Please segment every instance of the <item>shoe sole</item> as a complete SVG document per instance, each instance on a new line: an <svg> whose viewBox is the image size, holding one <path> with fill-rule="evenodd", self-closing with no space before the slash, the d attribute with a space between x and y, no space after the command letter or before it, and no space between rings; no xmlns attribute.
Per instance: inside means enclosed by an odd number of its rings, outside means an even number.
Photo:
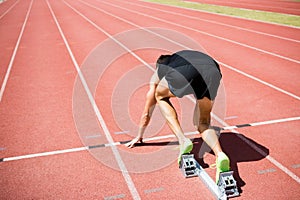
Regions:
<svg viewBox="0 0 300 200"><path fill-rule="evenodd" d="M178 159L178 164L180 165L181 160L181 156L184 154L187 154L191 152L193 148L193 143L192 142L188 145L187 145L183 152L180 152Z"/></svg>

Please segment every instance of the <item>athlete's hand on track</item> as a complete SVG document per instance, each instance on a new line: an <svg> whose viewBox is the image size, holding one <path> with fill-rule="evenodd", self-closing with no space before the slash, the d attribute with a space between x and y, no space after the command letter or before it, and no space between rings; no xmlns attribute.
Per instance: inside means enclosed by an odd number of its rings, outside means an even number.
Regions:
<svg viewBox="0 0 300 200"><path fill-rule="evenodd" d="M143 143L143 138L139 137L134 138L132 141L131 141L125 144L128 148L132 148L136 145L135 144L139 143L137 142Z"/></svg>

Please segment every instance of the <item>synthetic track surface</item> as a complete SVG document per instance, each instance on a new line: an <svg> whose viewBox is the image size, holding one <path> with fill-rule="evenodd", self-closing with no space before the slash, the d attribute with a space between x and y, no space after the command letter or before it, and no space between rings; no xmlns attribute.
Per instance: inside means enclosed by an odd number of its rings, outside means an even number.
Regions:
<svg viewBox="0 0 300 200"><path fill-rule="evenodd" d="M136 133L136 126L142 110L147 89L146 85L153 69L153 64L159 55L170 49L153 48L159 46L175 49L192 48L200 45L208 54L217 59L221 66L226 97L226 115L224 121L216 123L220 126L225 126L290 118L300 116L299 68L300 30L295 28L246 20L132 0L99 1L93 0L80 1L42 0L8 0L0 5L0 45L2 50L0 61L0 79L3 93L0 104L0 171L1 175L0 192L3 199L188 199L216 199L209 189L198 178L184 179L176 164L177 144L174 138L161 139L166 135L170 135L170 131L157 110L145 137L160 137L160 140L151 141L145 146L139 146L130 150L121 145L113 147L98 147L102 144L130 140ZM287 121L283 122L222 131L220 139L222 146L231 158L231 165L242 193L237 199L250 199L254 196L258 199L299 199L300 174L299 145L299 120ZM191 114L194 104L189 97L173 101L186 132L194 131L191 122ZM91 70L86 65L91 54L101 52L95 56L103 59L103 63L115 52L123 52L112 62L97 66ZM215 170L206 167L214 162L214 156L205 152L203 165L207 174L214 180ZM200 161L202 156L199 152L203 152L199 135L193 135L195 146L193 151ZM5 159L25 155L40 155L45 154L13 161ZM197 43L182 39L178 40L178 35L183 35ZM95 147L86 151L84 145ZM135 32L136 37L126 37ZM108 44L110 49L101 47ZM48 153L63 150L59 153Z"/></svg>
<svg viewBox="0 0 300 200"><path fill-rule="evenodd" d="M258 10L271 12L289 14L296 15L300 15L300 3L296 1L290 0L283 1L281 0L262 0L258 1L251 0L253 1L233 0L229 0L225 1L219 0L189 0L189 2L195 2L208 4L226 6L240 8L254 10Z"/></svg>

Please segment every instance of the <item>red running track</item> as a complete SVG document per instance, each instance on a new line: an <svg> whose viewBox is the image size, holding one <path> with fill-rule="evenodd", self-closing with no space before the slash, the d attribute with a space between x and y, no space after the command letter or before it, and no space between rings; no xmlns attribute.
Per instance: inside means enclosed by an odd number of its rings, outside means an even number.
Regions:
<svg viewBox="0 0 300 200"><path fill-rule="evenodd" d="M240 8L254 10L258 10L272 12L287 14L296 15L300 15L300 3L296 1L289 0L285 1L279 0L258 0L254 1L240 0L229 0L225 1L219 0L191 0L188 2L196 2L215 5L226 6Z"/></svg>
<svg viewBox="0 0 300 200"><path fill-rule="evenodd" d="M0 158L5 158L0 162L1 174L0 189L3 199L184 199L216 199L209 190L198 178L184 179L177 167L176 160L177 153L176 142L166 145L174 139L162 139L165 134L169 136L170 132L157 110L145 137L159 136L161 140L150 142L146 146L129 149L123 146L111 147L96 147L95 145L131 139L136 133L136 124L140 116L147 84L152 71L151 65L160 54L170 50L201 46L207 52L219 61L221 65L226 93L226 118L222 126L289 118L300 116L299 70L300 29L205 13L133 0L129 1L61 1L31 0L17 1L11 0L0 4L0 44L2 49L0 78L2 85L8 73L7 83L0 103L1 123ZM258 199L299 199L299 193L299 120L222 132L220 139L221 144L231 159L231 165L242 193L237 199L250 199L254 196ZM190 114L193 109L193 103L190 99L184 98L174 102L186 132L193 131ZM204 157L203 167L214 163L214 156L205 152L201 144L200 136L196 136L194 152L199 161ZM10 162L7 158L33 154L33 158L24 157ZM214 180L215 169L205 168L206 173ZM88 152L83 146L95 147ZM222 108L222 97L216 105ZM91 91L91 96L87 96L86 91Z"/></svg>

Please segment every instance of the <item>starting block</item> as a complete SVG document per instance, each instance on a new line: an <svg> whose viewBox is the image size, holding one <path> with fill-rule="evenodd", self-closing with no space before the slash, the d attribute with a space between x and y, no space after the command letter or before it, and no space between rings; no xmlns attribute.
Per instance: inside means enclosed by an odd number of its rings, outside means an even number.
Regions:
<svg viewBox="0 0 300 200"><path fill-rule="evenodd" d="M228 198L236 197L239 196L238 188L237 187L236 182L233 176L233 171L227 171L229 172L224 172L220 173L219 178L218 186L221 192L222 193L224 194L225 193Z"/></svg>
<svg viewBox="0 0 300 200"><path fill-rule="evenodd" d="M183 154L181 158L180 168L185 178L193 177L198 176L197 171L197 164L193 154Z"/></svg>
<svg viewBox="0 0 300 200"><path fill-rule="evenodd" d="M211 178L204 177L203 170L199 164L195 159L193 154L183 154L181 158L180 166L179 167L184 177L187 178L199 176L199 178L203 180L205 179L205 182L209 185L211 185L210 188L218 198L218 200L224 200L230 198L236 197L240 195L237 187L236 182L233 176L233 171L224 172L220 173L219 177L219 181L216 186L215 184L216 183L209 180Z"/></svg>

